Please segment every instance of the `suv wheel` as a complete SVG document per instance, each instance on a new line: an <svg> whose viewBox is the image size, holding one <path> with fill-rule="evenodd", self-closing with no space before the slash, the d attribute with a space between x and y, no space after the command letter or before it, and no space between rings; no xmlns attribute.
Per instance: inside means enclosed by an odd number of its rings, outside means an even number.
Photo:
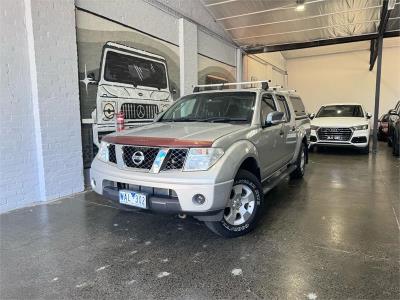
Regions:
<svg viewBox="0 0 400 300"><path fill-rule="evenodd" d="M215 233L221 236L229 238L239 237L248 233L254 229L261 214L263 203L263 192L261 184L257 177L248 171L244 170L239 170L234 181L231 193L227 203L222 220L217 222L205 222L206 226Z"/></svg>
<svg viewBox="0 0 400 300"><path fill-rule="evenodd" d="M290 174L290 178L293 179L298 179L303 177L305 172L306 159L307 155L307 150L303 142L301 145L301 146L296 163L296 169Z"/></svg>

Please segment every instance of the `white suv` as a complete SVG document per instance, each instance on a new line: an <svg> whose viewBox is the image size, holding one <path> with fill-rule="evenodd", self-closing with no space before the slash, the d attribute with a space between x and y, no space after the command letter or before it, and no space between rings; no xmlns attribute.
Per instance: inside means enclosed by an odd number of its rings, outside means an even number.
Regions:
<svg viewBox="0 0 400 300"><path fill-rule="evenodd" d="M311 114L310 117L312 119L311 126L310 147L321 145L322 146L344 146L358 148L364 153L369 153L370 126L369 121L371 114L367 113L361 105L356 103L333 103L321 107L316 115Z"/></svg>

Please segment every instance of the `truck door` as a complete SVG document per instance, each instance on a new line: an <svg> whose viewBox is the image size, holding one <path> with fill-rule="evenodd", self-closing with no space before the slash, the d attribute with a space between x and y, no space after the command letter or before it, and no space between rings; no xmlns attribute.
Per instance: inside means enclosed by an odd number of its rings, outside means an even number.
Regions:
<svg viewBox="0 0 400 300"><path fill-rule="evenodd" d="M288 103L286 99L283 95L276 95L277 103L279 111L284 112L286 120L287 121L279 125L281 128L280 137L282 140L281 156L281 160L282 164L286 163L292 159L296 147L297 141L297 132L295 120L295 115L292 116Z"/></svg>
<svg viewBox="0 0 400 300"><path fill-rule="evenodd" d="M277 106L271 94L266 93L261 96L261 120L262 126L261 135L259 141L259 149L262 149L259 154L260 159L261 163L261 172L262 178L268 177L275 171L281 167L281 155L280 150L283 146L282 138L280 136L281 128L281 124L266 127L264 124L267 116L270 112L277 111Z"/></svg>

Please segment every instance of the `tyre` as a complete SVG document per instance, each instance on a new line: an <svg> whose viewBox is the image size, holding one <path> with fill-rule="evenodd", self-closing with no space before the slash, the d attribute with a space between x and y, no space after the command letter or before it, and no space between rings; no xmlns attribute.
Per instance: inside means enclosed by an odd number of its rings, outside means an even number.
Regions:
<svg viewBox="0 0 400 300"><path fill-rule="evenodd" d="M296 169L290 174L290 178L293 179L298 179L303 177L305 172L305 168L307 155L307 151L306 147L303 142L301 145L301 146L296 162Z"/></svg>
<svg viewBox="0 0 400 300"><path fill-rule="evenodd" d="M223 217L221 221L211 222L206 221L205 224L211 231L223 237L232 238L242 236L248 233L254 229L262 213L263 201L263 192L261 184L257 177L249 171L243 170L239 170L235 178L230 196L227 202L227 207L225 208Z"/></svg>

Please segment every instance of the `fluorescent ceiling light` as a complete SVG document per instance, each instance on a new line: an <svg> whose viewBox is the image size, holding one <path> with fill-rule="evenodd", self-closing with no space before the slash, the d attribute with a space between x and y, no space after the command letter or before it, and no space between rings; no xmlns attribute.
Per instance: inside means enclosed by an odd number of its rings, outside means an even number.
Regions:
<svg viewBox="0 0 400 300"><path fill-rule="evenodd" d="M304 11L305 9L305 0L296 0L296 5L297 3L295 10L298 11Z"/></svg>

